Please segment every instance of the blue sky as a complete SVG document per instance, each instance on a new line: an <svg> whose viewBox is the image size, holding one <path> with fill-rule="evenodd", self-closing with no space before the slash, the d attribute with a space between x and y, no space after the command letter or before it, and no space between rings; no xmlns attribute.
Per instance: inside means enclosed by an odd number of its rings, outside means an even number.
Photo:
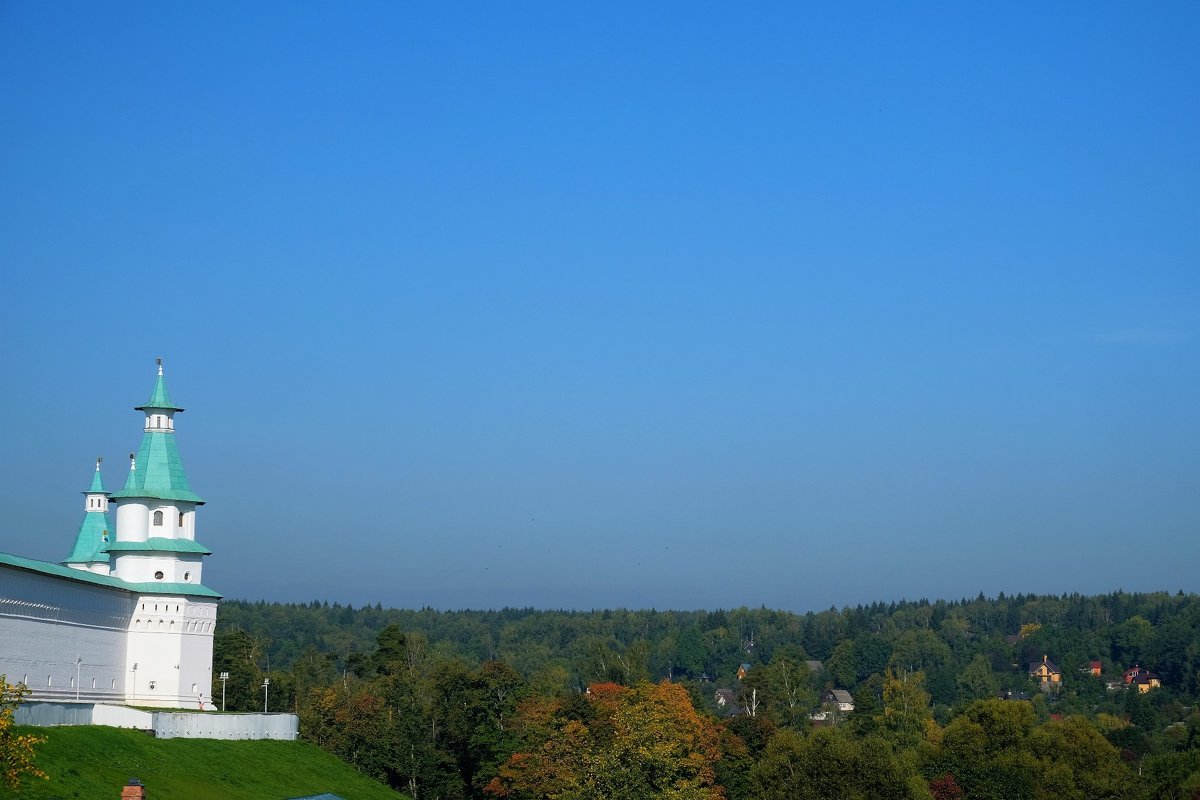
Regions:
<svg viewBox="0 0 1200 800"><path fill-rule="evenodd" d="M160 355L182 415L177 435L193 487L207 499L197 537L213 549L205 581L230 597L442 607L774 607L803 610L905 597L1157 589L1200 591L1200 53L1200 5L1096 3L1022 9L940 4L487 4L86 4L0 3L0 451L6 515L0 550L57 561L70 550L94 456L105 455L108 484L119 484Z"/></svg>

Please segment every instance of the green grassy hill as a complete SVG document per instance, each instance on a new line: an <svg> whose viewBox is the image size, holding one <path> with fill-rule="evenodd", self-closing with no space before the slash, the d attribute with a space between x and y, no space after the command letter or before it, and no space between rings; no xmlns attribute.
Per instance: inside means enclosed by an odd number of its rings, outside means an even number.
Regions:
<svg viewBox="0 0 1200 800"><path fill-rule="evenodd" d="M92 800L117 800L125 783L132 777L139 778L147 788L147 800L276 800L331 791L347 800L401 800L405 797L366 777L315 746L304 742L156 739L141 732L97 726L20 729L24 732L48 737L37 749L36 765L50 776L49 780L25 779L19 797L33 800L77 798Z"/></svg>

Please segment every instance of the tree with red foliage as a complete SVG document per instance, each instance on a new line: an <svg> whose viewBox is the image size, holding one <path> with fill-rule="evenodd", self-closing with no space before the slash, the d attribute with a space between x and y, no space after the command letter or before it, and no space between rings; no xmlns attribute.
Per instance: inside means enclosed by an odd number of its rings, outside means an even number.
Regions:
<svg viewBox="0 0 1200 800"><path fill-rule="evenodd" d="M948 773L930 782L929 787L934 800L961 800L964 796L963 790L958 784L952 774Z"/></svg>

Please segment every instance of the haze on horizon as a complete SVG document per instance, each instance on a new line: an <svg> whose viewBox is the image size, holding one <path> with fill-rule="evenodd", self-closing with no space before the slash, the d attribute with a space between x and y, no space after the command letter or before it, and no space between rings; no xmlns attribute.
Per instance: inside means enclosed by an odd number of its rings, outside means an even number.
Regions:
<svg viewBox="0 0 1200 800"><path fill-rule="evenodd" d="M1200 5L1183 3L1025 9L840 3L836 8L605 5L38 4L0 5L0 268L0 453L6 516L0 550L56 561L69 550L96 455L113 491L142 432L137 413L162 355L178 418L179 447L193 487L210 502L198 512L198 539L212 548L205 581L232 598L449 608L774 607L800 611L899 598L1200 588L1200 49Z"/></svg>

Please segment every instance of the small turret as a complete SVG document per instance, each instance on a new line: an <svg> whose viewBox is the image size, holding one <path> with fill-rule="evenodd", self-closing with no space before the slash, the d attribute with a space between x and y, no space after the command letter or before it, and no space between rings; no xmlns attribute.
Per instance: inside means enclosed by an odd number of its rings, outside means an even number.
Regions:
<svg viewBox="0 0 1200 800"><path fill-rule="evenodd" d="M90 487L85 492L85 515L76 538L75 546L69 556L62 563L70 567L108 575L110 558L106 548L112 539L113 526L108 516L108 503L109 493L105 491L100 471L103 458L97 458L95 470Z"/></svg>

